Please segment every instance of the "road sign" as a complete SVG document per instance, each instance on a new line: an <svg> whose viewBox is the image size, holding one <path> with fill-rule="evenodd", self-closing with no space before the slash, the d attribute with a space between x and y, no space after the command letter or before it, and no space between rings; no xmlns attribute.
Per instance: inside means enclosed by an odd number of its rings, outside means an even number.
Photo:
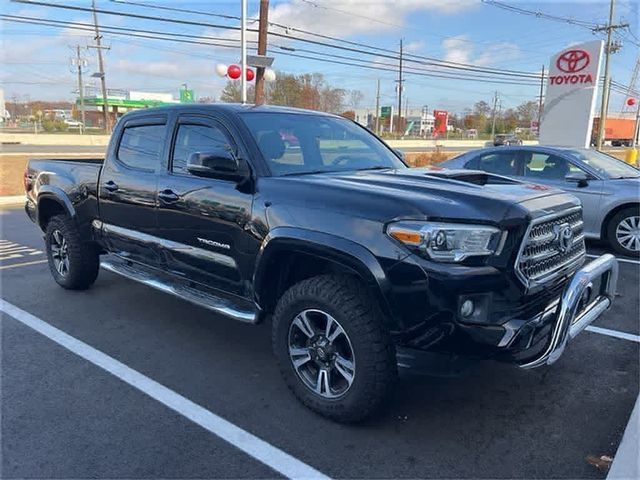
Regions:
<svg viewBox="0 0 640 480"><path fill-rule="evenodd" d="M380 110L380 118L383 119L391 117L392 113L392 107L390 106L382 106Z"/></svg>
<svg viewBox="0 0 640 480"><path fill-rule="evenodd" d="M181 90L180 91L180 103L193 103L195 99L194 92L192 89L183 89Z"/></svg>
<svg viewBox="0 0 640 480"><path fill-rule="evenodd" d="M594 111L600 75L600 62L603 46L601 39L569 47L555 54L551 59L543 111L539 127L539 134L540 142L549 145L562 145L578 147L588 147L591 139Z"/></svg>

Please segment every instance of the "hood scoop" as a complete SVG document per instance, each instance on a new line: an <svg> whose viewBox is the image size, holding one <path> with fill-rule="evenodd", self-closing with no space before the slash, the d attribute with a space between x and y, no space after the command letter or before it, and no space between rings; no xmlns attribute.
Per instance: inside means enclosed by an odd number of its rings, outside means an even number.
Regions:
<svg viewBox="0 0 640 480"><path fill-rule="evenodd" d="M497 175L490 174L486 172L477 170L454 170L444 169L437 167L429 167L425 169L425 175L439 178L458 181L479 186L492 185L508 185L519 184L521 182Z"/></svg>

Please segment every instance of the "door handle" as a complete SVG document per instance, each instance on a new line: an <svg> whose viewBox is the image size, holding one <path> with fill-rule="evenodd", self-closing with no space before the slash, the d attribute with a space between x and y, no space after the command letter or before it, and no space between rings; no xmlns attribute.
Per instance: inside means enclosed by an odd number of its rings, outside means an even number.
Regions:
<svg viewBox="0 0 640 480"><path fill-rule="evenodd" d="M110 192L114 192L118 190L118 186L114 181L110 180L111 181L106 182L104 186L104 188Z"/></svg>
<svg viewBox="0 0 640 480"><path fill-rule="evenodd" d="M161 190L158 194L159 199L165 203L174 203L180 199L179 195L169 189Z"/></svg>

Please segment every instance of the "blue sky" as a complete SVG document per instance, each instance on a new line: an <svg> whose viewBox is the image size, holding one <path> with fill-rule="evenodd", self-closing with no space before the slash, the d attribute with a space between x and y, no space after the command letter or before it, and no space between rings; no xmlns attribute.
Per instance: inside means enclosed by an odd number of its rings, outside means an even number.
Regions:
<svg viewBox="0 0 640 480"><path fill-rule="evenodd" d="M553 53L571 44L603 37L577 26L514 13L474 0L398 0L394 1L330 0L271 0L270 20L285 25L397 51L401 36L412 54L487 67L538 72ZM105 33L104 43L112 48L105 54L108 88L176 93L185 81L200 96L218 96L226 80L215 77L215 63L237 63L240 50L111 35ZM13 97L52 100L73 98L76 79L70 68L71 46L91 44L91 36L84 32L8 22L1 24L2 70L0 77L7 100ZM494 91L499 90L503 108L511 107L538 96L538 86L493 84L467 80L447 80L407 74L404 92L411 107L427 106L459 112L479 99L489 101ZM380 79L382 104L394 103L395 73L285 56L280 49L271 49L275 69L293 73L322 72L333 86L363 91L364 99L359 106L375 105L375 80ZM638 1L617 0L616 20L628 22L632 33L620 31L624 46L612 59L612 79L628 85L640 49L631 42L640 43L638 16ZM590 22L606 23L609 1L545 1L537 2L505 0L510 5ZM237 33L210 27L179 25L100 14L99 22L107 26L236 39ZM90 13L14 3L4 0L1 13L46 19L91 23ZM164 11L98 0L98 8L227 25L238 25L238 21L191 14ZM137 0L145 3L231 15L240 15L239 1L159 1ZM285 38L271 38L272 45L306 49L360 58L375 66L392 60L304 44ZM97 70L95 51L84 50L89 74ZM620 110L623 95L612 93L611 111ZM249 16L256 17L259 1L249 1ZM88 8L90 1L83 0L66 3ZM284 33L283 28L273 30Z"/></svg>

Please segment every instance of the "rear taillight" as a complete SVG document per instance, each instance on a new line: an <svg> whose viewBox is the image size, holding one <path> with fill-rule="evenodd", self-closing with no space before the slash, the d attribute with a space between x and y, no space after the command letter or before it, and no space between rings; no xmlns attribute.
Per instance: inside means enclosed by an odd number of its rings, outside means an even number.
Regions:
<svg viewBox="0 0 640 480"><path fill-rule="evenodd" d="M31 178L29 174L29 170L25 169L23 177L23 183L25 191L25 192L29 192L30 191L32 186L32 182Z"/></svg>

